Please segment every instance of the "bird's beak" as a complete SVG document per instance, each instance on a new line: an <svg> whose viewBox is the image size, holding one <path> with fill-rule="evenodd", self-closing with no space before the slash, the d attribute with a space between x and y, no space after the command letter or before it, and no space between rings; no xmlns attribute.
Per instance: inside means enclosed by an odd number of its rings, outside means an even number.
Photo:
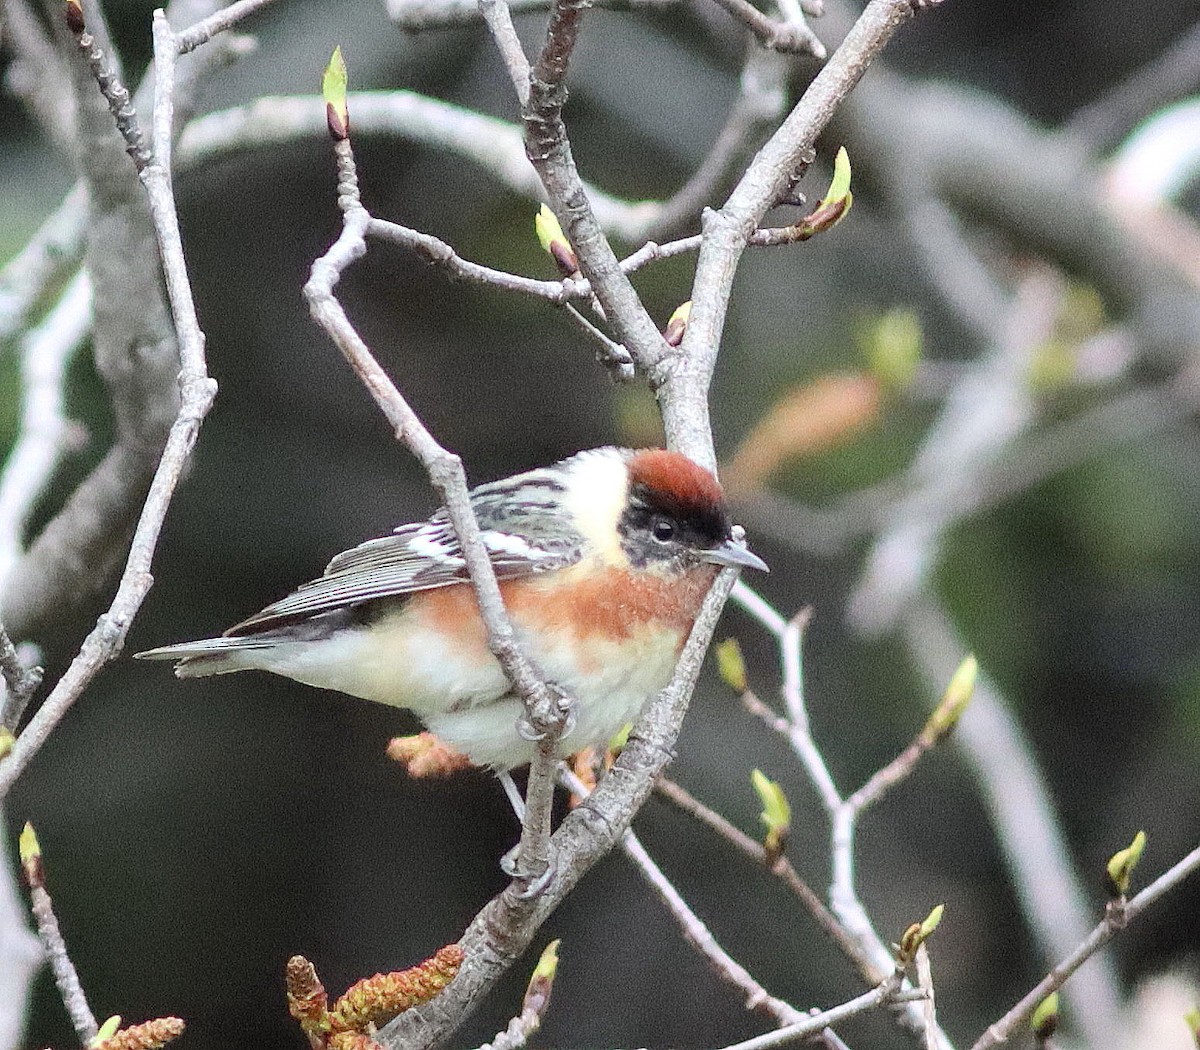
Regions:
<svg viewBox="0 0 1200 1050"><path fill-rule="evenodd" d="M763 560L744 546L738 544L731 540L726 540L720 546L698 552L701 560L722 566L728 566L742 568L749 568L764 572L770 572L769 567Z"/></svg>

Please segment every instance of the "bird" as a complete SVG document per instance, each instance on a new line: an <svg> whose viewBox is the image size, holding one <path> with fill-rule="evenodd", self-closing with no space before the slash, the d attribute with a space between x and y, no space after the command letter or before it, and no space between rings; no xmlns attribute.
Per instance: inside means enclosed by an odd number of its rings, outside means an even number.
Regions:
<svg viewBox="0 0 1200 1050"><path fill-rule="evenodd" d="M706 594L722 566L770 571L737 537L721 487L713 473L676 451L605 446L579 452L559 462L478 486L469 495L518 642L544 676L575 700L571 721L557 744L560 758L610 741L668 682ZM168 645L135 654L142 660L174 660L177 677L192 678L249 670L263 670L314 686L410 710L446 745L511 783L510 771L531 761L538 745L517 729L525 709L491 651L460 545L444 507L425 521L407 524L335 556L322 575L213 638Z"/></svg>

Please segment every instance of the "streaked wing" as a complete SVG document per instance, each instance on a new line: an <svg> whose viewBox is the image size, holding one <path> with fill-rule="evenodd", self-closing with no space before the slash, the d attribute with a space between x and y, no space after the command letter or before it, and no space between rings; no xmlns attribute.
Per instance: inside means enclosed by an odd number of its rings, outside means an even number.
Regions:
<svg viewBox="0 0 1200 1050"><path fill-rule="evenodd" d="M225 634L237 636L252 634L328 612L372 601L460 583L468 579L462 552L445 512L441 510L426 522L401 526L391 535L373 539L334 557L321 577L304 584L291 594L231 628ZM482 534L498 578L507 579L571 565L580 556L577 543L541 543L488 528L485 514L480 514Z"/></svg>

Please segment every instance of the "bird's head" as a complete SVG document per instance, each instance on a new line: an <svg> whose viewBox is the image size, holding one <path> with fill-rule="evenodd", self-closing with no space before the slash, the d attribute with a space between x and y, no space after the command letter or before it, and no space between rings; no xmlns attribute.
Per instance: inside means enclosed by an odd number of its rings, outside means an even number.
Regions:
<svg viewBox="0 0 1200 1050"><path fill-rule="evenodd" d="M680 453L658 449L636 450L605 448L573 456L567 502L578 527L591 542L592 549L612 563L624 563L635 569L666 573L679 572L704 564L769 570L766 564L737 540L722 489L712 473Z"/></svg>

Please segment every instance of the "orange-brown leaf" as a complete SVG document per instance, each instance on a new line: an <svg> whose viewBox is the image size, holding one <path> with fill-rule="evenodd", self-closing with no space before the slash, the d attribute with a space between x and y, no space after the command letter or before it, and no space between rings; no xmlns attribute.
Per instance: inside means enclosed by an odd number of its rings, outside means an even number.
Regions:
<svg viewBox="0 0 1200 1050"><path fill-rule="evenodd" d="M875 420L880 413L881 393L878 381L869 374L829 374L785 393L754 426L722 470L722 477L727 491L745 493L759 489L789 461L824 451L849 438Z"/></svg>

